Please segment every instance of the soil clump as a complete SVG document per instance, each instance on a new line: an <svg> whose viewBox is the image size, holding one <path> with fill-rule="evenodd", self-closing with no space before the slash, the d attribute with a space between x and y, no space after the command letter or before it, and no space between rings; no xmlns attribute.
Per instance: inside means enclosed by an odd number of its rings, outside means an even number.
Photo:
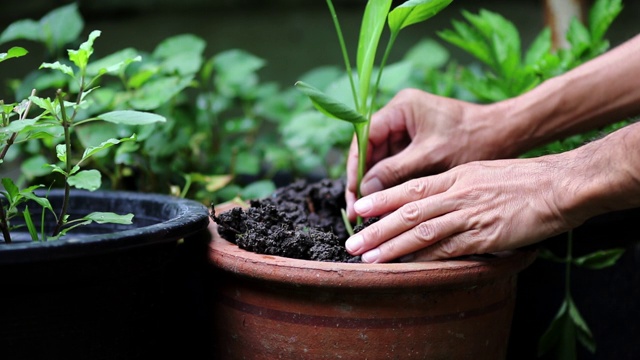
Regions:
<svg viewBox="0 0 640 360"><path fill-rule="evenodd" d="M257 253L307 260L361 263L360 256L352 256L346 250L344 244L349 236L341 215L341 209L346 208L344 180L332 180L326 179L312 183L300 180L278 189L270 197L250 201L250 207L246 209L238 207L217 215L213 212L212 217L217 224L220 236L246 250ZM373 218L365 221L364 225L353 229L357 231L377 220Z"/></svg>

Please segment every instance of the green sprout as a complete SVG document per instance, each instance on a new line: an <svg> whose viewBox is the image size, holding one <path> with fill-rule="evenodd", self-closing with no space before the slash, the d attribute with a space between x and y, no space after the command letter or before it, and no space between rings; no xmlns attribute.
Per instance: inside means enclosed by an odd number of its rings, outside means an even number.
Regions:
<svg viewBox="0 0 640 360"><path fill-rule="evenodd" d="M327 95L315 87L300 81L295 84L298 89L309 97L316 108L327 116L352 123L356 135L359 153L357 179L357 198L361 197L360 184L366 170L366 159L370 121L375 106L374 101L382 75L385 66L392 47L400 31L408 26L424 21L434 16L451 3L453 0L409 0L391 10L392 0L369 0L364 11L357 48L357 86L349 59L349 55L344 40L336 12L331 0L326 0L335 26L352 92L354 107L347 105L343 102ZM376 55L385 23L389 25L390 35L374 82L372 82ZM362 218L358 218L358 225L362 222Z"/></svg>

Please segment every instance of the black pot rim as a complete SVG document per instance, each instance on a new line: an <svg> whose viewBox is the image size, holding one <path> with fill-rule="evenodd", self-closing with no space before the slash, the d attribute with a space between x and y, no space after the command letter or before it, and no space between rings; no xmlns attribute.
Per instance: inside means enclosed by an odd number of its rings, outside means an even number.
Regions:
<svg viewBox="0 0 640 360"><path fill-rule="evenodd" d="M97 190L92 192L86 191L74 191L73 197L84 197L90 200L108 197L122 197L131 202L140 201L149 201L160 206L171 206L176 215L169 219L151 225L130 229L100 234L83 234L75 235L71 232L61 239L44 242L26 242L0 243L0 265L15 264L38 261L52 261L115 252L157 244L177 241L201 231L206 230L209 222L209 216L208 209L202 204L196 201L163 194L120 191ZM104 224L100 226L109 226L109 224Z"/></svg>

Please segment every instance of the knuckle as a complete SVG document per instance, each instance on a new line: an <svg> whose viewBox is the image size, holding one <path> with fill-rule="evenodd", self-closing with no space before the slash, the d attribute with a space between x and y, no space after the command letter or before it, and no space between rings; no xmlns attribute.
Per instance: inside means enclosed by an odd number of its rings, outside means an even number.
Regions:
<svg viewBox="0 0 640 360"><path fill-rule="evenodd" d="M406 225L410 225L420 221L421 217L421 209L419 205L415 202L411 202L404 205L400 208L399 214L401 219Z"/></svg>
<svg viewBox="0 0 640 360"><path fill-rule="evenodd" d="M404 188L404 190L409 197L415 199L424 197L425 194L427 190L426 182L422 181L413 179L407 182Z"/></svg>
<svg viewBox="0 0 640 360"><path fill-rule="evenodd" d="M436 232L433 225L428 222L424 222L414 227L414 236L417 241L426 245L430 245L436 238Z"/></svg>

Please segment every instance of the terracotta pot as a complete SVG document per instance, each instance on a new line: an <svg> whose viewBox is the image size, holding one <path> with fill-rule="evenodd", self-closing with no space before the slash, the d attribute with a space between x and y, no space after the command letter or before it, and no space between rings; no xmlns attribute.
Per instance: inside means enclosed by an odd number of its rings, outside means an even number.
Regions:
<svg viewBox="0 0 640 360"><path fill-rule="evenodd" d="M245 251L218 236L215 223L211 222L209 227L213 235L208 258L215 269L215 295L212 305L216 358L225 359L490 359L505 359L516 292L517 274L534 260L536 253L532 251L518 251L501 253L492 258L478 258L465 260L394 264L359 264L318 262L263 255Z"/></svg>

